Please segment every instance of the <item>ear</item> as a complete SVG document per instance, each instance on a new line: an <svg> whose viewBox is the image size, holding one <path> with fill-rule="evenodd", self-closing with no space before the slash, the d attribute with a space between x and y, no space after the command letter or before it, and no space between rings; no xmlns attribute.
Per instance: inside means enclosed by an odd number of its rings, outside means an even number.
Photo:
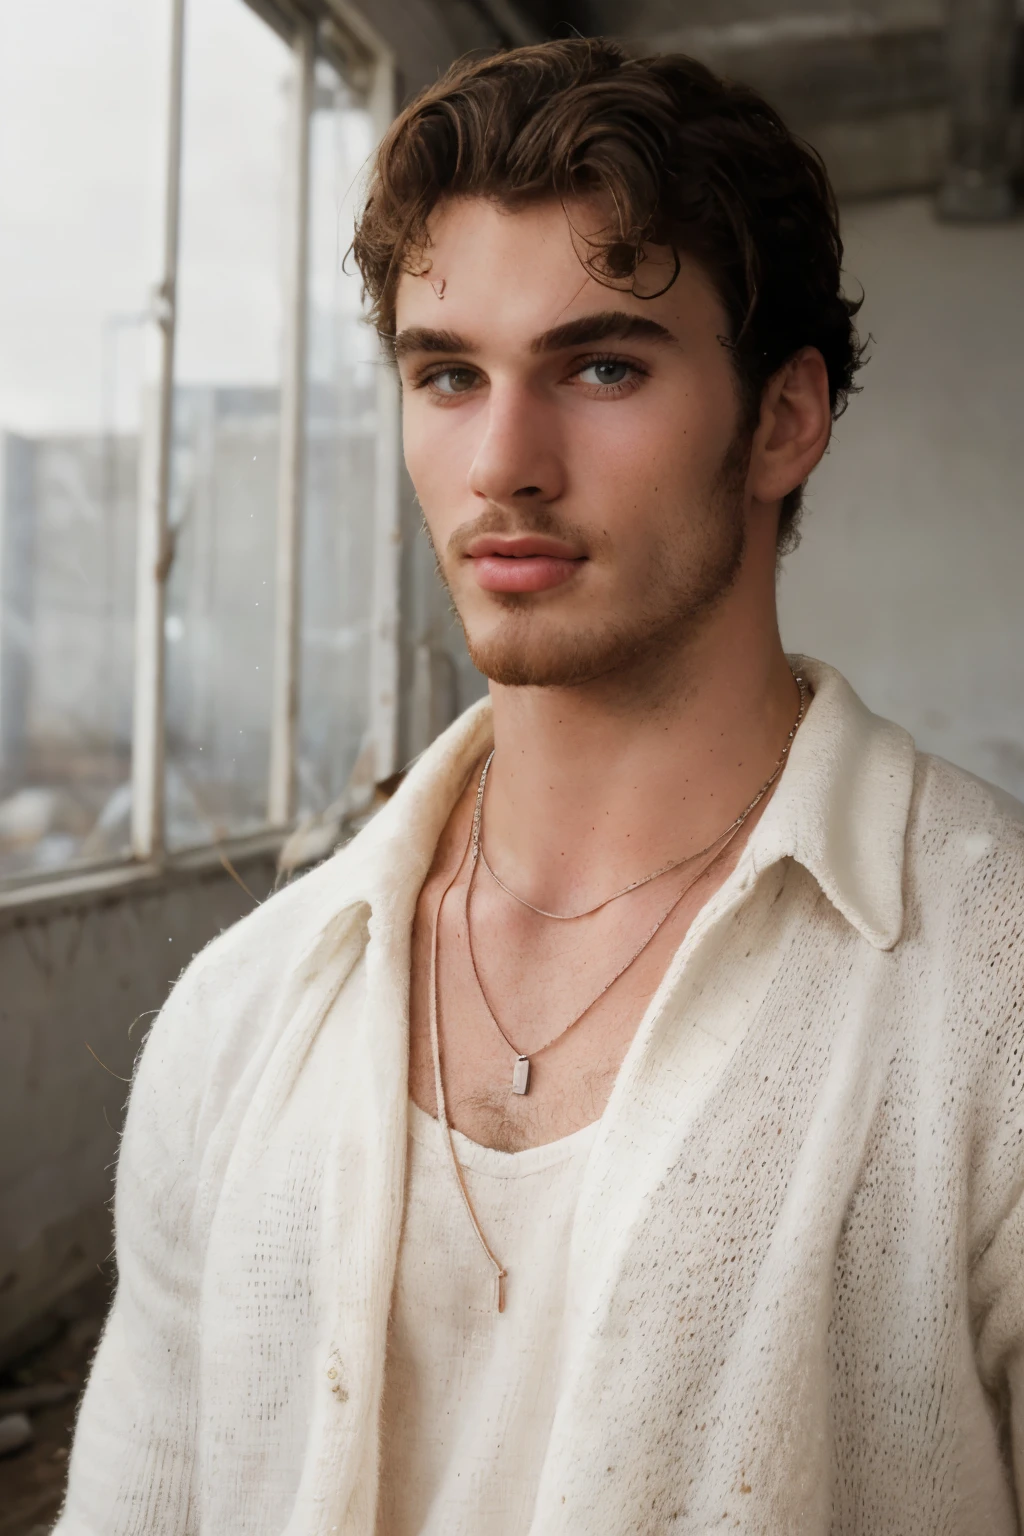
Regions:
<svg viewBox="0 0 1024 1536"><path fill-rule="evenodd" d="M769 381L763 392L759 422L753 437L747 483L748 492L754 500L769 504L779 502L791 491L803 483L822 457L828 445L832 426L827 370L823 357L816 348L805 347L791 358Z"/></svg>

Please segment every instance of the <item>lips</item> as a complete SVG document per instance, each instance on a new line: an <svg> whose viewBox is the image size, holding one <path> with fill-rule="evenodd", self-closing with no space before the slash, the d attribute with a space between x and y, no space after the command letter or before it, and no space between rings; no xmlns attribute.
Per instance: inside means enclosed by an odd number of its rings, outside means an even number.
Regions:
<svg viewBox="0 0 1024 1536"><path fill-rule="evenodd" d="M559 540L537 535L508 536L484 535L471 541L466 553L472 564L477 583L483 590L497 592L538 592L558 586L571 579L585 562L586 556L580 555L569 545Z"/></svg>

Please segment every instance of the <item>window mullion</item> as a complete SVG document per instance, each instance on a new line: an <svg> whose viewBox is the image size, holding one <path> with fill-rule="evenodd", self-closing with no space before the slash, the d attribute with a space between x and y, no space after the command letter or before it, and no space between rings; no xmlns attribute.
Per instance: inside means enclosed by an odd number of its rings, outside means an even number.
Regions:
<svg viewBox="0 0 1024 1536"><path fill-rule="evenodd" d="M161 858L165 844L165 621L166 587L173 559L173 541L169 525L169 496L173 414L174 363L180 211L185 0L172 0L163 233L163 275L154 292L150 319L155 332L158 357L157 388L147 394L142 429L138 510L138 548L136 589L134 705L132 748L132 853L139 860Z"/></svg>
<svg viewBox="0 0 1024 1536"><path fill-rule="evenodd" d="M371 688L370 729L375 751L374 771L378 781L390 776L397 768L399 691L400 620L399 605L401 540L399 463L400 459L400 427L397 377L393 369L382 365L377 372L377 415L374 526L374 574L371 639ZM373 69L369 105L378 141L389 127L395 112L395 73L391 57L378 53Z"/></svg>
<svg viewBox="0 0 1024 1536"><path fill-rule="evenodd" d="M313 107L315 32L311 23L298 25L293 41L295 82L288 238L290 243L286 277L285 330L281 401L281 426L275 571L274 656L268 808L270 825L285 826L294 818L298 738L301 575L301 546L307 359L310 166L310 124Z"/></svg>

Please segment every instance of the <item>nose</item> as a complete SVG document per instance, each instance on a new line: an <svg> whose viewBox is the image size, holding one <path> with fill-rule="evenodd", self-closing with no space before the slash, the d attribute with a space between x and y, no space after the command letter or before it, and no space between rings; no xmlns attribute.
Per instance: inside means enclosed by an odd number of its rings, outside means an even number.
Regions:
<svg viewBox="0 0 1024 1536"><path fill-rule="evenodd" d="M513 384L498 385L492 381L485 408L479 415L481 434L469 470L469 486L474 495L493 504L516 504L530 498L552 503L564 494L565 487L565 469L557 438L555 413L550 404L532 393L524 386Z"/></svg>

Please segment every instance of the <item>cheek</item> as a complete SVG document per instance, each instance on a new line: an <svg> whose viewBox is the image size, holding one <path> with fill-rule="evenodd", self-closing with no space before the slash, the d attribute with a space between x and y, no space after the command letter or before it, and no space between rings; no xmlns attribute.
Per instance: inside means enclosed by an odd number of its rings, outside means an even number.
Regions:
<svg viewBox="0 0 1024 1536"><path fill-rule="evenodd" d="M632 520L645 504L654 507L667 501L676 504L701 497L712 482L732 439L732 401L718 402L711 392L641 389L626 402L611 404L593 413L577 442L577 486L614 516L617 508Z"/></svg>

